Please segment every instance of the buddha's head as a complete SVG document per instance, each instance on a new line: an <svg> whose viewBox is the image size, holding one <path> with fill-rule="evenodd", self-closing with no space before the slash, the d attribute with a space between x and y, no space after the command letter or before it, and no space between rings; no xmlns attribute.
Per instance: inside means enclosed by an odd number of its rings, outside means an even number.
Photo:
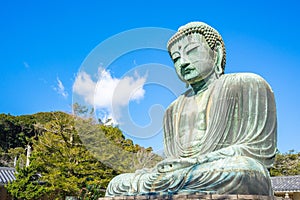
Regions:
<svg viewBox="0 0 300 200"><path fill-rule="evenodd" d="M168 50L171 57L173 61L178 75L181 80L189 84L193 84L206 79L215 74L218 77L224 73L225 66L226 60L226 55L224 43L222 38L220 34L213 28L206 24L202 22L191 22L179 28L177 33L169 40L168 45Z"/></svg>

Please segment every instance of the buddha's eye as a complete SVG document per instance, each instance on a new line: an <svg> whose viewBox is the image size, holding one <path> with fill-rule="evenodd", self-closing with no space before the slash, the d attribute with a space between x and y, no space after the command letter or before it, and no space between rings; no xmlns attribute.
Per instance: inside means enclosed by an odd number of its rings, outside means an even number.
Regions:
<svg viewBox="0 0 300 200"><path fill-rule="evenodd" d="M172 54L172 59L174 63L178 61L180 57L180 54L177 52L176 52Z"/></svg>
<svg viewBox="0 0 300 200"><path fill-rule="evenodd" d="M177 57L173 59L173 62L176 63L179 59L181 57Z"/></svg>
<svg viewBox="0 0 300 200"><path fill-rule="evenodd" d="M188 55L197 51L199 46L198 44L192 44L194 45L190 45L186 47L185 51L187 55Z"/></svg>

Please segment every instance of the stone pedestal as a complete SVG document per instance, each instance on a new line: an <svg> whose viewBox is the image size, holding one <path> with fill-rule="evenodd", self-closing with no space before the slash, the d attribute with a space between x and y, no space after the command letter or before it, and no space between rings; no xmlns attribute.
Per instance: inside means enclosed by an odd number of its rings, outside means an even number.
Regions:
<svg viewBox="0 0 300 200"><path fill-rule="evenodd" d="M149 200L199 200L280 200L283 199L278 197L272 196L252 195L214 195L216 194L208 195L196 194L188 195L184 195L180 194L182 195L151 195L131 196L127 196L109 197L99 198L99 200Z"/></svg>

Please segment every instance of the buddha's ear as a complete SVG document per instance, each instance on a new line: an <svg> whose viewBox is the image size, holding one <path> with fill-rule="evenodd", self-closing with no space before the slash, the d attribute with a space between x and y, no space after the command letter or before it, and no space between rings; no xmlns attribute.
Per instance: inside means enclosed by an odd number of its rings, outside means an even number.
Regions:
<svg viewBox="0 0 300 200"><path fill-rule="evenodd" d="M215 72L219 75L221 75L223 72L222 66L223 54L223 50L221 42L217 41L216 44L215 50L217 54L216 56L215 67Z"/></svg>
<svg viewBox="0 0 300 200"><path fill-rule="evenodd" d="M217 66L221 66L222 65L223 55L223 50L221 42L217 41L216 43L216 47L215 47L217 55L216 60L216 64Z"/></svg>

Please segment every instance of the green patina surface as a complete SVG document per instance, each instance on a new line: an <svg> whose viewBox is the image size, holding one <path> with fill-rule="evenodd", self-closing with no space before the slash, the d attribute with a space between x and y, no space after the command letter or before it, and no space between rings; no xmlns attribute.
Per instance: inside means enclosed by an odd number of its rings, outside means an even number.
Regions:
<svg viewBox="0 0 300 200"><path fill-rule="evenodd" d="M273 195L268 170L272 166L276 151L276 136L277 126L275 102L273 92L264 79L257 75L249 73L224 74L226 59L226 53L224 43L219 33L207 24L200 22L193 22L179 28L176 34L169 40L168 48L179 78L192 87L176 99L167 109L164 118L164 144L166 159L158 163L154 168L138 170L134 173L123 174L116 177L111 181L107 189L106 196L116 196L150 194L167 194L190 193L198 192L208 194L230 194Z"/></svg>

